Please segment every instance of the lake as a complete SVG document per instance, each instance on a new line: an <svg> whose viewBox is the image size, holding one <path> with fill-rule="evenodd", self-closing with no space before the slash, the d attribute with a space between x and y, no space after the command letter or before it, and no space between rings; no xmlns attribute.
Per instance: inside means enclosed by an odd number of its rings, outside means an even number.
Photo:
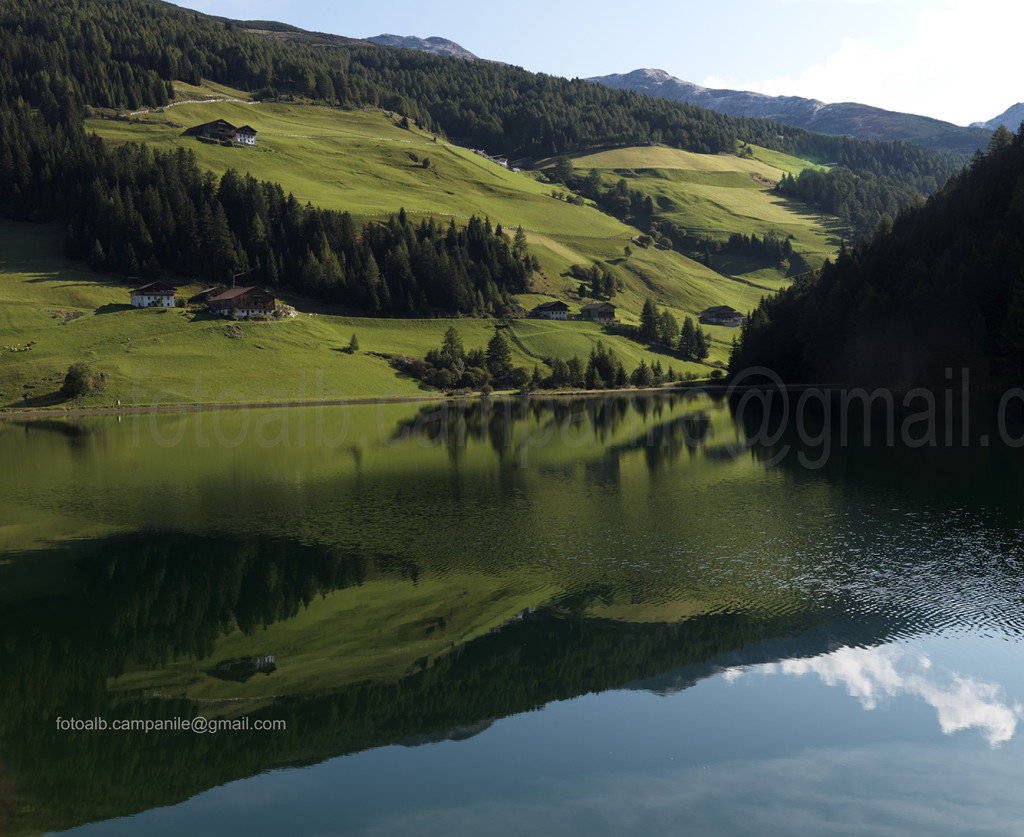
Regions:
<svg viewBox="0 0 1024 837"><path fill-rule="evenodd" d="M938 431L934 443L818 433L757 434L735 403L706 393L617 395L608 397L228 410L0 422L0 833L102 835L423 835L822 834L951 835L1019 833L1019 789L1024 781L1022 635L1024 628L1024 450L1012 439Z"/></svg>

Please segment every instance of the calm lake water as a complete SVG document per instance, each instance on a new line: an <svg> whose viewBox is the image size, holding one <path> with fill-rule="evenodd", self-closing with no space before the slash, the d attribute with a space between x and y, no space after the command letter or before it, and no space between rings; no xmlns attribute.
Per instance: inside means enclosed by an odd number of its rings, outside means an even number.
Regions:
<svg viewBox="0 0 1024 837"><path fill-rule="evenodd" d="M752 444L725 402L704 396L617 397L607 399L231 411L0 424L0 833L108 835L389 835L858 834L911 835L1018 834L1024 767L1024 588L1024 451L996 444L927 446Z"/></svg>

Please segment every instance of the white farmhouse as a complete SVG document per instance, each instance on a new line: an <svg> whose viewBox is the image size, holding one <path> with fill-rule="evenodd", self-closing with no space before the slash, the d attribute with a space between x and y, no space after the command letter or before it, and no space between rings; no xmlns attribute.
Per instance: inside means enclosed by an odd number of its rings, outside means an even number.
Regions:
<svg viewBox="0 0 1024 837"><path fill-rule="evenodd" d="M160 282L154 282L131 291L131 306L138 308L159 307L170 308L175 307L175 288Z"/></svg>

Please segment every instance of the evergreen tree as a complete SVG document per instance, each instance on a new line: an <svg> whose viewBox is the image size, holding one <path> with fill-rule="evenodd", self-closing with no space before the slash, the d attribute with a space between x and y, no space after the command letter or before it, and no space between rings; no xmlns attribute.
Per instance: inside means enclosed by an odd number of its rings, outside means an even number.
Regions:
<svg viewBox="0 0 1024 837"><path fill-rule="evenodd" d="M443 338L441 350L441 355L446 366L450 365L456 361L464 361L466 356L462 340L458 332L454 326L449 326Z"/></svg>
<svg viewBox="0 0 1024 837"><path fill-rule="evenodd" d="M527 254L527 241L525 232L521 225L517 227L512 247L513 254L516 258L521 260L525 258Z"/></svg>
<svg viewBox="0 0 1024 837"><path fill-rule="evenodd" d="M702 329L698 328L695 331L695 340L693 357L699 361L703 361L709 356L711 344L710 337Z"/></svg>
<svg viewBox="0 0 1024 837"><path fill-rule="evenodd" d="M628 384L628 377L624 366L621 362L617 362L615 365L614 386L618 388L625 388Z"/></svg>
<svg viewBox="0 0 1024 837"><path fill-rule="evenodd" d="M496 329L494 334L488 343L486 354L487 369L496 377L506 377L511 371L511 350L502 332Z"/></svg>
<svg viewBox="0 0 1024 837"><path fill-rule="evenodd" d="M656 307L650 298L646 298L641 312L640 319L639 333L640 339L648 343L656 342L658 335L659 315Z"/></svg>
<svg viewBox="0 0 1024 837"><path fill-rule="evenodd" d="M551 379L551 383L554 388L561 388L566 386L570 381L570 371L566 362L556 356L551 363L552 372Z"/></svg>
<svg viewBox="0 0 1024 837"><path fill-rule="evenodd" d="M665 345L673 348L677 345L679 338L679 326L674 316L666 309L660 315L658 326L658 336L661 343Z"/></svg>
<svg viewBox="0 0 1024 837"><path fill-rule="evenodd" d="M697 346L697 330L691 317L686 316L681 329L677 347L679 352L686 357L696 358Z"/></svg>
<svg viewBox="0 0 1024 837"><path fill-rule="evenodd" d="M663 369L659 360L655 360L651 366L651 370L653 378L653 384L656 386L660 386L664 381L664 374Z"/></svg>
<svg viewBox="0 0 1024 837"><path fill-rule="evenodd" d="M652 386L654 378L651 368L647 366L645 361L642 359L639 365L632 374L630 379L633 386L639 388L646 388Z"/></svg>
<svg viewBox="0 0 1024 837"><path fill-rule="evenodd" d="M585 369L579 357L575 354L567 363L569 385L575 388L582 388L585 384Z"/></svg>

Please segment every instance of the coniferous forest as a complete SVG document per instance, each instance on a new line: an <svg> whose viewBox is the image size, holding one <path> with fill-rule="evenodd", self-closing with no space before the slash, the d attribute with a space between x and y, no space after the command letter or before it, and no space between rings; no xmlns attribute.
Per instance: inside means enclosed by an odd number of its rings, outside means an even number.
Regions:
<svg viewBox="0 0 1024 837"><path fill-rule="evenodd" d="M969 168L951 180L922 207L903 210L894 221L883 219L870 243L865 240L772 298L764 300L743 326L741 342L731 358L731 372L758 366L770 368L785 381L900 386L947 383L949 370L970 369L972 385L1020 378L1024 370L1024 239L1024 128L1015 136L1005 129L995 132L985 155L977 154Z"/></svg>
<svg viewBox="0 0 1024 837"><path fill-rule="evenodd" d="M244 25L144 0L46 0L31 4L0 0L0 211L18 220L59 221L68 227L68 253L101 268L144 277L167 269L216 283L245 272L248 282L292 289L366 313L407 314L432 312L499 313L510 295L527 289L534 262L525 248L482 220L463 231L411 224L405 217L357 225L345 215L300 205L279 186L229 174L219 180L201 172L189 154L159 155L137 147L107 149L83 131L83 117L94 107L124 110L165 105L174 95L173 81L208 79L248 90L256 97L295 97L341 107L376 106L392 109L457 142L512 154L541 156L602 146L656 142L701 153L732 152L740 140L843 165L826 197L807 190L803 197L849 217L859 227L943 182L963 161L903 143L875 143L817 135L764 120L729 117L691 106L482 61L472 62L283 30L274 39L248 32Z"/></svg>
<svg viewBox="0 0 1024 837"><path fill-rule="evenodd" d="M20 97L45 111L70 113L85 105L128 110L166 104L173 95L173 79L197 83L203 78L245 90L261 98L297 96L341 107L378 106L399 112L456 142L517 156L548 156L602 146L654 142L701 153L732 152L740 140L866 173L904 179L923 192L930 192L961 167L962 160L899 141L882 143L815 134L767 120L727 116L700 108L577 80L569 80L486 61L470 62L359 42L332 43L286 27L273 39L251 33L243 23L222 20L160 3L141 0L44 0L31 4L0 0L0 98L7 103Z"/></svg>
<svg viewBox="0 0 1024 837"><path fill-rule="evenodd" d="M433 312L499 313L509 305L509 294L527 291L532 262L525 244L511 242L501 229L474 217L465 228L439 227L433 219L416 226L402 212L383 222L355 223L349 214L302 205L279 186L228 171L221 179L200 170L192 152L158 153L134 143L111 149L74 122L52 121L22 105L0 111L0 135L4 140L0 156L0 207L15 220L59 220L67 223L67 255L86 260L96 269L150 277L163 268L218 284L243 273L247 282L286 288L370 314L421 314Z"/></svg>

